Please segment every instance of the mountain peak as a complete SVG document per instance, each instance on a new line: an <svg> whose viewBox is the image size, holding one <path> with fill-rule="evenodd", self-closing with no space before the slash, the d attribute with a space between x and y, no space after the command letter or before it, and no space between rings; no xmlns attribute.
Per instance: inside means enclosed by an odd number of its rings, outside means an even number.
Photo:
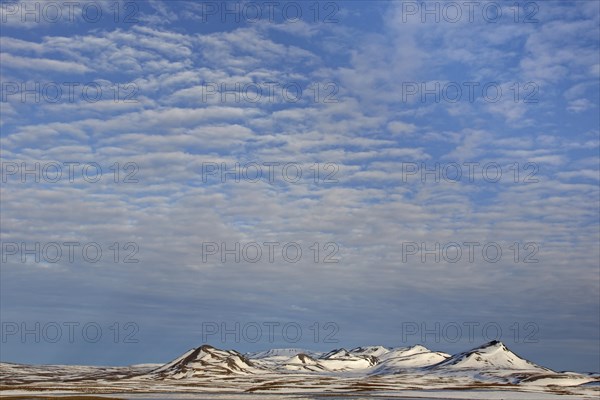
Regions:
<svg viewBox="0 0 600 400"><path fill-rule="evenodd" d="M360 346L362 347L357 347L350 350L350 353L356 355L365 355L379 357L389 352L391 350L383 346Z"/></svg>
<svg viewBox="0 0 600 400"><path fill-rule="evenodd" d="M314 352L305 349L297 348L273 348L275 349L264 350L264 351L245 353L249 358L258 359L278 357L282 358L286 358L292 357L301 353L311 355L311 356L315 354Z"/></svg>
<svg viewBox="0 0 600 400"><path fill-rule="evenodd" d="M246 357L234 350L221 350L209 345L203 345L187 352L178 358L154 371L163 376L169 376L178 379L208 373L227 374L252 372L255 368L254 364Z"/></svg>
<svg viewBox="0 0 600 400"><path fill-rule="evenodd" d="M502 347L506 348L506 347L503 342L502 342L498 340L493 340L480 346L481 348L490 347Z"/></svg>
<svg viewBox="0 0 600 400"><path fill-rule="evenodd" d="M537 370L539 369L548 371L547 369L537 365L522 358L507 348L501 341L494 340L465 352L454 355L448 359L432 367L464 369L499 369L522 370Z"/></svg>
<svg viewBox="0 0 600 400"><path fill-rule="evenodd" d="M351 355L345 348L341 348L339 349L335 349L321 356L320 358L325 359L330 359L341 358L350 357Z"/></svg>

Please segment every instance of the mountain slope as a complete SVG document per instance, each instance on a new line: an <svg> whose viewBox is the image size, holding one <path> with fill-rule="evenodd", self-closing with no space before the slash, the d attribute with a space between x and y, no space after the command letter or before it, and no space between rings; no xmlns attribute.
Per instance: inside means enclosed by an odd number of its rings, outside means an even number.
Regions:
<svg viewBox="0 0 600 400"><path fill-rule="evenodd" d="M389 352L391 350L383 346L367 346L365 347L358 347L351 350L350 349L350 353L356 355L360 355L373 356L379 358Z"/></svg>
<svg viewBox="0 0 600 400"><path fill-rule="evenodd" d="M382 374L395 373L403 370L433 366L450 358L450 354L432 351L423 346L418 345L407 348L396 348L389 351L378 357L379 361L373 374Z"/></svg>
<svg viewBox="0 0 600 400"><path fill-rule="evenodd" d="M220 375L241 374L254 373L259 371L258 367L246 357L236 351L230 350L220 350L208 345L205 345L191 350L169 363L151 372L163 378L167 377L177 379L193 377L200 375Z"/></svg>
<svg viewBox="0 0 600 400"><path fill-rule="evenodd" d="M295 348L280 348L276 349L272 349L264 351L248 353L244 354L249 358L254 360L258 359L262 359L287 358L295 356L299 354L307 354L313 356L318 355L318 354L305 349Z"/></svg>
<svg viewBox="0 0 600 400"><path fill-rule="evenodd" d="M306 354L300 353L282 363L280 366L281 369L291 371L303 371L318 372L327 371L327 368L318 360Z"/></svg>
<svg viewBox="0 0 600 400"><path fill-rule="evenodd" d="M545 372L552 371L548 369L537 365L520 357L511 351L500 341L492 341L483 345L462 353L457 354L431 367L434 369L463 369L486 370L527 370Z"/></svg>
<svg viewBox="0 0 600 400"><path fill-rule="evenodd" d="M373 366L377 364L378 360L375 356L359 354L354 354L342 348L334 350L320 357L318 361L321 366L330 371L346 371L358 369L365 369Z"/></svg>

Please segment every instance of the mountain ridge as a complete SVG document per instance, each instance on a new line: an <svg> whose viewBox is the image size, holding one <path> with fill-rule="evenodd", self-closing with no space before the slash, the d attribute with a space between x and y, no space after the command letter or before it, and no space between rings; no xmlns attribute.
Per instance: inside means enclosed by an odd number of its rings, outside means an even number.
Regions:
<svg viewBox="0 0 600 400"><path fill-rule="evenodd" d="M17 393L28 395L38 392L43 395L49 390L68 391L72 393L131 393L149 392L172 393L265 393L283 395L314 393L339 394L376 392L404 396L410 391L443 391L446 399L470 389L485 394L494 389L497 398L502 398L508 392L520 392L519 397L510 398L532 400L531 393L543 393L542 396L569 393L573 394L572 399L595 398L600 392L600 373L584 374L572 372L556 372L521 358L502 343L493 341L454 355L431 350L421 345L392 348L380 346L363 346L350 349L335 349L329 352L313 352L301 349L273 349L261 352L243 354L235 350L222 350L207 344L191 349L161 366L154 365L121 367L61 366L31 366L19 364L0 363L0 394Z"/></svg>
<svg viewBox="0 0 600 400"><path fill-rule="evenodd" d="M337 348L325 353L313 352L302 349L272 349L259 352L242 354L234 350L222 350L206 344L188 351L172 361L152 371L152 374L164 379L180 379L203 375L264 374L286 371L307 372L363 372L370 375L381 375L399 373L404 371L425 369L443 372L447 371L468 370L491 371L497 370L506 372L531 371L554 373L551 369L540 366L519 356L499 341L491 341L466 351L451 355L443 352L433 351L422 345L415 345L408 347L389 348L382 346L362 346L351 349Z"/></svg>

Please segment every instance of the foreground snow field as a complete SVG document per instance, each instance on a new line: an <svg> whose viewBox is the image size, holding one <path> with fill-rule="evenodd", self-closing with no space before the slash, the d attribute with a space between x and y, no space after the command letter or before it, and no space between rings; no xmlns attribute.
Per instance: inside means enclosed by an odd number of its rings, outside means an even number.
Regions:
<svg viewBox="0 0 600 400"><path fill-rule="evenodd" d="M119 399L247 399L270 398L319 399L361 399L365 398L400 399L596 399L600 398L600 374L584 374L553 371L523 359L511 351L501 342L494 341L456 355L432 351L422 346L389 349L381 346L361 347L350 350L338 349L323 354L296 349L276 349L265 352L242 354L233 350L222 350L206 345L189 351L165 365L141 365L126 367L48 366L35 366L5 363L0 364L0 396L7 399L16 398L29 399L78 395L93 395Z"/></svg>

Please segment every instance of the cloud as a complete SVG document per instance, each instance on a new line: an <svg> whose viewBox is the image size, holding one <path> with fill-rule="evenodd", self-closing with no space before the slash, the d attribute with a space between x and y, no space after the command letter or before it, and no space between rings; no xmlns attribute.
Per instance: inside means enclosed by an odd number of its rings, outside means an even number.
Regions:
<svg viewBox="0 0 600 400"><path fill-rule="evenodd" d="M452 23L402 23L401 3L376 4L369 11L349 3L337 23L327 27L307 21L293 25L202 25L185 13L197 5L151 2L136 25L88 24L30 34L9 26L2 38L3 81L97 81L109 97L97 102L75 101L28 103L14 96L2 104L2 162L39 163L74 161L99 164L104 172L100 182L89 183L79 167L74 182L22 182L18 176L2 186L2 239L16 241L96 241L107 246L114 242L139 244L140 264L124 265L108 258L96 265L83 262L51 266L13 261L2 265L2 318L139 319L146 331L157 333L147 341L172 356L174 342L194 344L199 320L297 318L297 309L315 320L337 320L350 338L383 339L396 346L398 323L420 316L430 322L451 318L467 320L493 318L511 325L511 319L536 320L548 332L596 314L597 274L598 125L593 117L597 107L597 45L594 7L577 3L542 7L539 24L470 22ZM402 242L461 242L539 243L540 264L516 263L511 249L498 264L414 260L403 263ZM220 243L277 241L302 243L306 255L299 263L202 260L202 242ZM475 100L403 99L403 83L498 83L504 96L497 102L489 102L477 91ZM207 83L232 84L299 83L303 92L299 102L286 102L280 95L255 101L232 96L203 98ZM277 162L274 181L245 179L238 172L251 163ZM496 183L478 169L470 182L464 162L502 167L502 179ZM326 242L339 245L339 264L314 263L316 242L322 258ZM130 83L138 86L135 104L111 99L116 87ZM450 163L464 166L459 183L437 173ZM537 103L524 103L524 83L538 83ZM287 162L302 170L299 182L288 182L283 169ZM138 183L123 183L128 163L135 165ZM589 340L598 329L592 322L576 332ZM205 163L225 168L205 180ZM364 321L380 322L378 337ZM421 169L407 177L407 164ZM383 319L380 312L382 305L391 311ZM118 356L128 363L131 351Z"/></svg>
<svg viewBox="0 0 600 400"><path fill-rule="evenodd" d="M55 59L39 58L32 58L17 56L7 53L0 53L4 66L17 69L31 69L41 71L49 70L59 72L68 72L76 74L81 74L92 70L85 66L73 62L56 60Z"/></svg>
<svg viewBox="0 0 600 400"><path fill-rule="evenodd" d="M406 134L410 134L414 132L417 128L417 126L413 124L407 123L400 121L392 121L388 123L387 127L389 131L393 134L399 135Z"/></svg>
<svg viewBox="0 0 600 400"><path fill-rule="evenodd" d="M567 109L571 112L576 113L580 113L592 108L596 108L596 105L588 99L586 98L582 98L574 100L573 100L568 103Z"/></svg>

